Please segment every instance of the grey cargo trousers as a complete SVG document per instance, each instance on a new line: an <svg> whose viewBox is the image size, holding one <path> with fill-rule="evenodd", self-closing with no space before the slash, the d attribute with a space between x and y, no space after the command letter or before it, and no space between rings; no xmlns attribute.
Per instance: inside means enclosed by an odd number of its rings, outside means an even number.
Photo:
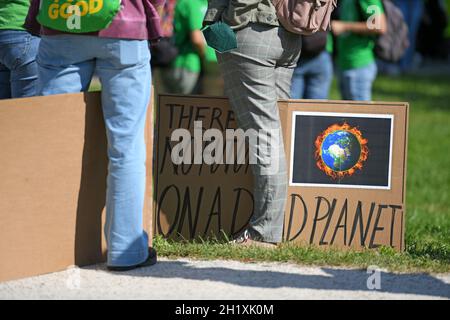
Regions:
<svg viewBox="0 0 450 320"><path fill-rule="evenodd" d="M281 242L283 231L284 215L287 193L287 174L285 154L277 100L289 98L293 71L297 64L301 50L301 36L289 32L282 28L251 22L248 26L236 32L238 45L238 49L225 53L218 53L218 60L225 83L225 92L235 113L240 128L244 130L254 129L260 132L277 132L278 137L276 145L270 145L271 151L258 157L266 157L260 163L251 165L254 176L254 213L250 221L249 230L252 237L256 240L275 243ZM265 170L268 163L276 163L275 170Z"/></svg>

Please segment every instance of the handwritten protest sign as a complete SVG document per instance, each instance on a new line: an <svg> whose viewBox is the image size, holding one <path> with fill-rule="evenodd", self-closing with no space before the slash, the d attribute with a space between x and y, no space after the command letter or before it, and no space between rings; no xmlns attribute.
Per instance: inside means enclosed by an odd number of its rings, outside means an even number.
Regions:
<svg viewBox="0 0 450 320"><path fill-rule="evenodd" d="M408 106L402 103L360 103L317 101L280 101L279 106L289 171L289 186L285 217L284 240L323 246L335 246L343 248L373 248L383 245L402 250L404 241L405 191ZM210 129L216 129L225 137L225 130L237 128L236 120L226 98L162 95L159 100L156 121L157 138L155 142L155 233L180 240L211 236L220 237L224 232L229 238L245 228L253 212L253 198L252 175L249 164L205 163L204 155L212 140L204 138ZM179 153L180 135L174 134L180 129L187 130L191 144L187 162L177 163L173 158L174 153ZM221 145L222 150L226 150L227 146Z"/></svg>
<svg viewBox="0 0 450 320"><path fill-rule="evenodd" d="M235 116L229 107L227 99L220 98L173 96L166 96L159 97L159 104L156 117L155 166L155 185L156 205L154 213L156 233L169 237L192 239L198 237L216 236L220 238L222 229L228 235L239 233L246 226L253 211L252 175L248 164L216 164L208 165L203 162L204 136L196 137L194 133L195 122L202 124L202 131L213 128L223 132L227 129L237 127ZM171 141L172 132L179 129L188 130L193 138L199 140L200 152L196 153L200 157L200 161L196 161L195 150L192 150L192 160L190 164L175 165L171 157L174 146L178 143Z"/></svg>
<svg viewBox="0 0 450 320"><path fill-rule="evenodd" d="M393 103L304 102L288 101L280 103L280 107L287 110L284 123L290 175L285 224L285 240L325 246L332 245L340 247L373 248L383 245L402 250L404 245L405 190L408 110L407 104Z"/></svg>

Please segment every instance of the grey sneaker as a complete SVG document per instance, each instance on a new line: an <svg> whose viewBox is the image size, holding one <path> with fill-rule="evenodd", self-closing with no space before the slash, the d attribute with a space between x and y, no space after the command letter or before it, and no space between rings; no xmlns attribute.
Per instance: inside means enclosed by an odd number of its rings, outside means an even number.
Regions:
<svg viewBox="0 0 450 320"><path fill-rule="evenodd" d="M237 237L232 241L229 243L233 245L248 246L253 246L266 248L273 249L277 248L277 244L267 242L259 241L252 239L250 232L246 229Z"/></svg>

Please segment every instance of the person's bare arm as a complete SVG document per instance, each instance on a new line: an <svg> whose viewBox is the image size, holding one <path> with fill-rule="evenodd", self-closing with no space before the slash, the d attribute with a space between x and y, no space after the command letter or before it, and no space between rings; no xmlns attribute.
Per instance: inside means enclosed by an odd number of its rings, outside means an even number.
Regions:
<svg viewBox="0 0 450 320"><path fill-rule="evenodd" d="M332 31L334 35L338 36L346 32L349 32L357 34L366 35L381 35L387 33L387 20L385 14L380 14L379 16L375 17L373 23L370 23L366 21L362 22L352 22L336 21L332 21L331 25Z"/></svg>
<svg viewBox="0 0 450 320"><path fill-rule="evenodd" d="M192 30L190 34L191 41L194 47L195 48L202 59L204 58L206 50L206 43L204 39L203 33L199 30Z"/></svg>

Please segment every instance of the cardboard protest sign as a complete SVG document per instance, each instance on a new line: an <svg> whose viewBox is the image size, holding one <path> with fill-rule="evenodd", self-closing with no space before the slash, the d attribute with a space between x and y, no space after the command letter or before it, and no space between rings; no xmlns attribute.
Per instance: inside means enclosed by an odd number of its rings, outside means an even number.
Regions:
<svg viewBox="0 0 450 320"><path fill-rule="evenodd" d="M159 99L156 117L155 164L154 172L155 176L155 232L164 236L181 239L189 239L212 236L221 237L221 230L230 235L235 234L243 230L247 224L253 212L253 192L251 171L248 164L218 164L208 165L203 162L203 151L205 146L204 135L205 129L215 129L224 134L227 129L235 129L237 126L234 114L229 107L227 99L195 96L185 96L161 95ZM172 135L177 128L187 130L193 140L193 145L199 146L188 155L192 157L190 164L175 164L171 157L173 149L178 143L172 140ZM200 135L195 134L195 122L201 123ZM194 159L197 155L201 159Z"/></svg>
<svg viewBox="0 0 450 320"><path fill-rule="evenodd" d="M374 248L382 245L404 250L404 241L406 160L407 140L408 105L399 103L363 103L311 101L307 102L285 101L280 103L280 107L288 110L284 124L290 174L285 224L285 240L327 246L361 248Z"/></svg>
<svg viewBox="0 0 450 320"><path fill-rule="evenodd" d="M2 129L0 135L0 281L14 279L62 270L72 265L87 265L105 261L105 242L103 238L103 227L106 190L107 160L106 149L107 143L99 93L74 94L7 100L0 100L0 125ZM148 158L147 200L151 199L152 144L148 143ZM144 227L152 234L151 201L147 201L144 216ZM146 140L152 141L153 131L151 117L153 113L149 112L147 121Z"/></svg>
<svg viewBox="0 0 450 320"><path fill-rule="evenodd" d="M335 246L343 248L373 248L381 245L390 246L402 251L404 246L405 191L408 105L400 103L374 103L319 101L279 101L279 107L289 171L289 187L285 218L284 240L323 246ZM220 236L222 231L230 237L242 230L246 226L253 211L252 174L248 165L206 164L202 157L208 145L208 139L201 139L209 129L218 129L224 136L227 128L236 128L236 121L226 98L162 95L159 100L156 122L157 138L155 142L155 232L164 236L179 239L192 239L197 237ZM196 140L200 141L199 148L189 149L189 156L193 157L191 164L175 164L171 156L179 141L171 136L179 128L188 130L194 146ZM196 136L196 121L201 124ZM195 164L196 154L199 158Z"/></svg>

